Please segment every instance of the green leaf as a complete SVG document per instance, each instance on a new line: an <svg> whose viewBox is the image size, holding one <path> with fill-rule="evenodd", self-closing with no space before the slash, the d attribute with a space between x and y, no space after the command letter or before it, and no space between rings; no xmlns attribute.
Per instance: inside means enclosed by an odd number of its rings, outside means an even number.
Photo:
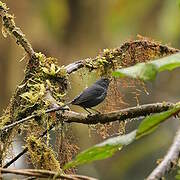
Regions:
<svg viewBox="0 0 180 180"><path fill-rule="evenodd" d="M153 64L157 67L159 72L167 70L172 70L178 67L180 67L180 53L177 53L175 54L161 58L161 59L153 61L151 61L151 64Z"/></svg>
<svg viewBox="0 0 180 180"><path fill-rule="evenodd" d="M158 127L158 125L170 117L175 114L179 111L180 111L180 106L179 102L176 106L167 111L159 113L146 117L141 123L138 128L136 136L137 139L152 132L153 131Z"/></svg>
<svg viewBox="0 0 180 180"><path fill-rule="evenodd" d="M92 162L92 161L104 159L109 157L113 155L116 151L121 150L122 147L129 144L135 140L136 134L136 130L126 135L119 136L108 139L103 142L96 145L84 151L77 155L75 159L68 163L64 166L64 169L70 168L81 164L88 163Z"/></svg>
<svg viewBox="0 0 180 180"><path fill-rule="evenodd" d="M138 78L142 80L147 81L154 80L158 72L164 71L167 70L172 70L178 67L180 67L180 53L179 53L164 57L160 59L152 61L145 63L139 63L133 66L127 68L119 69L112 74L113 76L118 77L127 77Z"/></svg>
<svg viewBox="0 0 180 180"><path fill-rule="evenodd" d="M158 72L156 66L152 64L138 63L137 65L130 67L122 69L120 69L114 72L113 75L117 77L124 77L126 76L134 78L138 78L145 81L150 80L151 80L155 79L157 72Z"/></svg>

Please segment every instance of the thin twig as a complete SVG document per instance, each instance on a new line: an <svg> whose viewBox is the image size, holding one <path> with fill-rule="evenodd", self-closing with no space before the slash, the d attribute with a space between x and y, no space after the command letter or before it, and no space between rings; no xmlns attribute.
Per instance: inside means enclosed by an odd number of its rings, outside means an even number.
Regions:
<svg viewBox="0 0 180 180"><path fill-rule="evenodd" d="M3 131L1 132L6 131L16 126L25 122L27 122L33 118L43 115L43 112L40 114L34 114L22 119L18 120L11 124L5 126L1 129L0 130ZM62 108L58 106L59 107L50 108L52 109L47 109L44 113L49 113L61 110Z"/></svg>
<svg viewBox="0 0 180 180"><path fill-rule="evenodd" d="M8 167L12 164L17 160L28 151L28 150L27 146L26 149L25 147L23 151L22 151L16 156L5 165L4 164L3 168L7 168Z"/></svg>
<svg viewBox="0 0 180 180"><path fill-rule="evenodd" d="M161 162L152 172L148 177L147 180L158 180L165 176L165 174L171 170L176 165L180 155L180 130L179 128L174 139L173 143L167 153L164 158Z"/></svg>
<svg viewBox="0 0 180 180"><path fill-rule="evenodd" d="M79 175L69 174L68 175L57 172L50 171L46 170L34 169L10 169L0 168L1 173L4 174L13 174L26 176L30 176L30 177L32 176L38 178L54 178L52 177L58 178L72 180L96 180L96 179L91 177Z"/></svg>

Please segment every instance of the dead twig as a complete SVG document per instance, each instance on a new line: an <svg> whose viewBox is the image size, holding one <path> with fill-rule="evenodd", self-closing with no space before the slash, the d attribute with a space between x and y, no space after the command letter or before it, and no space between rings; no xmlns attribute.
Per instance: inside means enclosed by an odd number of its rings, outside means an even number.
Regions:
<svg viewBox="0 0 180 180"><path fill-rule="evenodd" d="M72 180L96 180L96 178L94 178L86 176L70 174L67 175L59 172L55 172L46 170L34 169L12 169L0 168L0 172L3 174L13 174L25 176L31 177L42 178L53 178L57 179L58 178Z"/></svg>
<svg viewBox="0 0 180 180"><path fill-rule="evenodd" d="M180 155L180 128L177 132L173 142L167 153L164 158L161 162L152 172L147 178L147 180L158 180L160 179L168 172L176 165Z"/></svg>

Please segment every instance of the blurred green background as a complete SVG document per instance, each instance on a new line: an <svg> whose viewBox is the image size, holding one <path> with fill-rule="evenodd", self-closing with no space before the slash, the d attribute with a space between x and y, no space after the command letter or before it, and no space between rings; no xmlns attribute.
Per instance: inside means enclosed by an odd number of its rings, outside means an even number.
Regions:
<svg viewBox="0 0 180 180"><path fill-rule="evenodd" d="M48 56L59 58L59 65L68 64L76 60L88 57L93 57L104 48L111 48L119 46L125 41L135 39L137 34L148 37L172 46L176 48L180 48L180 10L177 1L169 0L73 0L22 0L12 1L4 0L10 9L10 12L14 14L16 23L22 30L30 41L35 50L43 52ZM125 148L110 159L96 162L89 165L84 165L78 168L78 173L93 176L105 180L113 179L134 180L144 179L152 170L156 165L156 159L162 158L171 143L176 130L178 122L171 119L162 125L156 132ZM0 109L1 114L8 104L14 90L23 77L23 71L27 58L20 63L25 54L23 50L17 46L12 38L4 38L1 34L0 39ZM140 104L165 101L178 102L180 95L180 68L172 72L162 72L153 83L148 83L147 88L150 94L148 96L143 92L140 97ZM69 95L71 99L87 85L94 81L94 77L89 74L81 76L71 75L71 87ZM81 150L86 148L99 141L89 137L87 127L82 125L76 125L75 131ZM136 105L136 101L132 98L129 103L129 106ZM20 160L16 167L24 167L23 162ZM133 129L133 124L128 124L126 129ZM21 148L17 141L16 150ZM173 172L167 179L173 179Z"/></svg>

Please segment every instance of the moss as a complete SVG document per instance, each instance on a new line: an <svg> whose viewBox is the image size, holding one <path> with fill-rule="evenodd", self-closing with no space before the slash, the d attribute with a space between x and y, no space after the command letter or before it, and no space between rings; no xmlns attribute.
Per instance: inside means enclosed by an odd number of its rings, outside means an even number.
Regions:
<svg viewBox="0 0 180 180"><path fill-rule="evenodd" d="M32 162L36 167L37 168L48 170L56 171L60 171L60 166L58 161L56 160L55 155L53 151L50 147L48 147L42 142L35 137L34 136L30 136L27 140L27 145L29 154Z"/></svg>
<svg viewBox="0 0 180 180"><path fill-rule="evenodd" d="M2 129L4 125L8 123L10 120L10 115L8 114L6 114L1 117L0 118L0 129Z"/></svg>
<svg viewBox="0 0 180 180"><path fill-rule="evenodd" d="M160 43L149 40L145 38L142 39L128 42L126 42L119 47L118 48L110 49L105 49L98 55L94 58L90 59L90 58L85 59L85 64L86 68L90 71L96 69L99 75L102 76L111 76L111 72L116 69L119 68L123 68L135 65L137 63L141 62L145 62L156 59L157 58L178 52L178 50L176 49L171 48L167 46L161 45Z"/></svg>
<svg viewBox="0 0 180 180"><path fill-rule="evenodd" d="M14 16L9 14L5 14L3 17L3 25L5 26L6 30L8 30L9 33L13 33L12 32L15 27Z"/></svg>
<svg viewBox="0 0 180 180"><path fill-rule="evenodd" d="M44 54L40 53L36 53L34 59L31 59L27 65L25 72L25 79L22 83L17 89L11 101L9 113L9 116L3 116L0 121L0 126L1 128L5 125L12 123L15 120L24 118L31 115L34 113L42 114L33 120L36 121L30 121L21 125L21 134L25 131L27 136L32 135L39 136L40 133L54 122L54 117L55 116L51 114L49 115L44 113L47 108L51 105L47 97L46 99L47 90L50 90L55 101L61 104L66 93L67 85L67 79L68 77L64 67L59 67L55 58L47 58ZM59 165L55 158L54 154L52 149L47 147L44 143L34 137L29 137L27 143L27 145L33 161L39 168L43 168L51 170L60 170ZM11 142L12 136L17 130L18 127L16 127L3 134L3 140L4 146L7 150L9 145L5 142ZM51 119L50 115L53 116ZM32 147L34 144L34 148Z"/></svg>
<svg viewBox="0 0 180 180"><path fill-rule="evenodd" d="M36 57L39 63L39 66L34 69L32 68L25 72L29 75L29 77L26 83L25 83L20 86L22 89L20 94L19 95L19 101L21 105L22 106L16 106L16 111L18 108L18 112L16 112L16 118L21 118L24 117L21 112L25 112L26 116L28 115L27 110L27 109L31 110L29 112L31 113L39 109L40 110L47 109L50 104L50 103L46 97L45 99L47 89L49 89L52 93L53 98L58 102L59 102L63 101L63 97L66 95L65 91L67 87L67 74L64 67L59 67L57 64L57 60L54 58L46 58L45 54L40 53L36 53ZM31 69L35 70L34 71L30 73ZM21 117L17 115L21 113Z"/></svg>
<svg viewBox="0 0 180 180"><path fill-rule="evenodd" d="M91 60L87 59L86 62L86 66L90 71L94 69L97 69L99 75L102 76L111 76L111 72L115 69L119 67L119 59L121 59L121 57L120 52L116 49L104 49L95 59Z"/></svg>
<svg viewBox="0 0 180 180"><path fill-rule="evenodd" d="M44 96L46 88L45 90L45 88L44 84L37 83L37 84L32 85L32 86L31 90L20 95L23 99L24 97L24 99L32 104L36 103L36 102Z"/></svg>
<svg viewBox="0 0 180 180"><path fill-rule="evenodd" d="M6 10L10 9L6 6L6 4L0 1L0 10L8 11Z"/></svg>
<svg viewBox="0 0 180 180"><path fill-rule="evenodd" d="M0 120L0 128L17 120L24 118L33 114L33 113L37 113L42 114L33 120L26 123L20 124L21 133L26 132L27 136L31 134L39 136L40 133L54 122L54 114L44 114L43 112L50 107L51 103L46 97L47 95L47 90L50 90L54 99L56 103L60 104L64 101L63 99L66 94L67 84L67 79L68 77L64 67L58 67L56 58L47 58L44 54L40 53L36 53L34 59L30 59L26 67L25 72L25 78L23 82L18 86L16 92L11 100L10 107L8 113L3 116ZM11 141L12 136L17 130L20 127L18 126L4 133L3 134L3 142L6 143ZM51 157L51 151L47 151L43 159ZM52 161L56 161L53 158L52 156ZM6 148L8 151L8 148L5 144ZM48 73L44 71L46 69ZM53 116L52 118L49 116Z"/></svg>

